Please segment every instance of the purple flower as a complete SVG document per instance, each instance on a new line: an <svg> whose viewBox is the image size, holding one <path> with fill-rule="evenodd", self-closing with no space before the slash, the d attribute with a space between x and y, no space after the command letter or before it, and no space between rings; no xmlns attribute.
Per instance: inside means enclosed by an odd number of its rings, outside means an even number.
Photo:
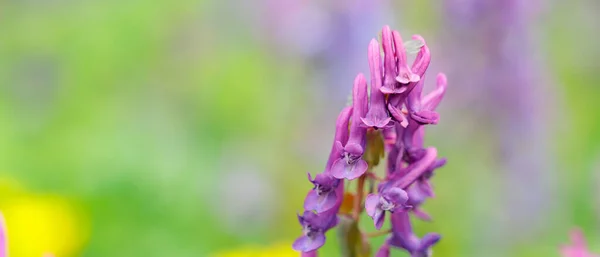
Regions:
<svg viewBox="0 0 600 257"><path fill-rule="evenodd" d="M429 233L420 239L416 236L412 230L408 213L404 212L398 212L393 214L392 215L392 223L393 231L391 239L389 241L390 245L396 247L404 249L411 254L411 257L430 257L432 253L431 247L441 239L440 235L436 233Z"/></svg>
<svg viewBox="0 0 600 257"><path fill-rule="evenodd" d="M354 81L353 96L353 105L352 122L350 126L350 133L348 141L344 146L341 141L336 141L336 146L341 153L337 159L333 164L331 171L333 177L340 179L347 179L352 180L357 178L366 172L368 165L362 158L364 151L365 144L366 130L360 123L360 119L366 114L368 106L367 84L363 74L359 74Z"/></svg>
<svg viewBox="0 0 600 257"><path fill-rule="evenodd" d="M326 163L325 173L331 173L331 168L334 162L339 156L343 154L341 150L336 146L336 142L341 142L345 144L348 141L349 135L348 127L350 118L353 112L353 108L349 106L344 108L340 113L336 121L336 129L334 139L327 164Z"/></svg>
<svg viewBox="0 0 600 257"><path fill-rule="evenodd" d="M7 255L7 242L6 229L4 219L2 213L0 213L0 257L6 257Z"/></svg>
<svg viewBox="0 0 600 257"><path fill-rule="evenodd" d="M298 219L303 228L303 236L299 237L293 244L293 249L298 251L305 252L310 252L315 250L321 247L325 242L325 237L324 232L328 229L336 225L337 221L337 216L333 215L317 214L310 211L305 211L302 216L298 215Z"/></svg>
<svg viewBox="0 0 600 257"><path fill-rule="evenodd" d="M430 62L430 52L425 42L418 34L412 37L422 43L413 65L409 68L403 43L398 32L384 26L382 35L383 58L377 40L373 39L370 43L368 52L371 80L371 96L367 94L367 84L363 74L358 74L354 81L352 107L342 110L337 120L334 144L324 172L315 176L307 175L314 187L305 198L303 216L298 216L304 234L294 242L293 248L303 252L302 256L316 256L316 250L325 243L325 233L337 224L337 215L345 199L343 179L351 180L361 177L357 186L356 198L361 201L365 183L372 187L375 181L380 181L377 194L370 194L361 202L353 202L352 206L345 206L343 216L349 221L338 231L341 237L352 241L342 240L342 249L349 253L358 250L352 248L360 245L361 251L368 249L367 237L358 226L359 209L354 209L364 204L367 213L372 219L377 230L381 229L385 220L386 212L390 212L392 227L391 234L377 252L375 257L389 257L391 247L403 248L414 257L429 257L434 244L440 240L440 235L433 233L427 234L422 238L417 237L411 229L409 210L417 217L429 220L429 216L419 208L427 198L435 196L430 181L435 169L445 165L445 159L437 159L437 148L424 146L424 124L436 124L440 116L435 112L446 90L446 77L442 74L438 76L437 89L422 97L425 74ZM385 178L370 173L363 176L370 166L377 166L386 151L388 156ZM381 231L382 236L391 232Z"/></svg>
<svg viewBox="0 0 600 257"><path fill-rule="evenodd" d="M382 80L380 53L379 43L373 38L369 46L368 55L371 79L371 85L370 106L365 118L361 118L362 122L368 127L371 127L375 129L384 129L392 126L391 119L386 110L385 95L381 92Z"/></svg>
<svg viewBox="0 0 600 257"><path fill-rule="evenodd" d="M416 162L412 163L405 168L400 168L389 177L390 182L395 186L405 189L414 183L415 181L428 172L430 167L436 162L437 152L437 148L426 148L418 152L422 153L420 158Z"/></svg>
<svg viewBox="0 0 600 257"><path fill-rule="evenodd" d="M385 217L385 211L393 212L398 210L402 211L406 210L410 208L410 206L406 205L408 198L407 192L402 189L398 187L385 187L385 185L379 194L369 194L365 201L365 208L368 215L373 218L376 229L378 230L382 227Z"/></svg>
<svg viewBox="0 0 600 257"><path fill-rule="evenodd" d="M381 89L382 93L390 94L391 93L402 93L407 87L400 87L400 83L396 80L397 74L397 64L395 58L396 54L393 49L393 39L392 32L389 26L383 26L382 35L382 44L384 55L384 76L383 85Z"/></svg>
<svg viewBox="0 0 600 257"><path fill-rule="evenodd" d="M390 246L387 240L386 241L381 247L380 247L375 256L376 257L389 257L390 255Z"/></svg>
<svg viewBox="0 0 600 257"><path fill-rule="evenodd" d="M434 161L431 165L415 183L408 188L407 192L409 196L409 204L415 207L421 205L427 198L434 197L434 193L431 185L429 182L429 180L433 174L433 171L438 168L443 166L446 162L446 158L442 158Z"/></svg>
<svg viewBox="0 0 600 257"><path fill-rule="evenodd" d="M381 91L387 94L394 93L390 97L387 107L391 116L405 128L408 126L408 120L402 110L402 106L408 97L409 99L407 105L412 104L418 104L420 109L420 99L425 72L429 66L430 60L430 51L423 38L416 34L412 39L420 40L423 44L413 64L413 71L420 76L420 80L410 83L401 89L391 89L382 87ZM420 84L421 88L418 92L412 93ZM409 98L413 96L413 100Z"/></svg>
<svg viewBox="0 0 600 257"><path fill-rule="evenodd" d="M421 101L419 98L421 94L423 87L423 82L419 82L411 92L408 97L408 109L412 119L416 121L421 124L437 124L439 120L439 114L431 110L422 107L420 103Z"/></svg>
<svg viewBox="0 0 600 257"><path fill-rule="evenodd" d="M339 184L340 180L333 178L329 174L325 173L316 175L314 181L309 172L308 176L309 180L314 184L314 188L308 194L305 199L304 206L305 210L314 211L321 213L330 209L333 208L336 203L337 197L335 190Z"/></svg>
<svg viewBox="0 0 600 257"><path fill-rule="evenodd" d="M398 71L398 75L396 78L397 81L402 84L407 84L413 82L418 82L420 79L420 75L414 72L414 69L411 70L408 66L406 54L401 36L398 31L393 31L392 33L394 44L396 51L397 63Z"/></svg>
<svg viewBox="0 0 600 257"><path fill-rule="evenodd" d="M418 83L409 94L407 101L408 109L410 114L412 118L421 124L436 124L439 120L439 114L434 111L435 109L442 99L446 89L447 83L445 75L440 73L437 77L437 88L432 92L425 97L421 98L423 87L422 81Z"/></svg>
<svg viewBox="0 0 600 257"><path fill-rule="evenodd" d="M424 237L420 239L418 246L412 253L412 257L428 257L432 256L432 246L436 244L441 238L440 234L434 233L429 233L424 236Z"/></svg>
<svg viewBox="0 0 600 257"><path fill-rule="evenodd" d="M447 79L444 73L439 73L436 78L436 89L425 96L421 99L422 108L425 109L431 110L435 110L440 103L443 98L444 95L447 87Z"/></svg>
<svg viewBox="0 0 600 257"><path fill-rule="evenodd" d="M422 41L423 45L420 49L414 62L411 68L408 67L405 50L400 35L397 31L393 31L392 34L395 48L395 55L398 61L396 67L392 64L390 59L386 57L384 65L386 70L386 78L384 78L384 83L380 90L385 94L402 94L410 91L422 78L429 65L431 56L429 50L422 37L418 35L413 36L413 39ZM382 35L383 46L385 56L393 57L394 54L387 54L392 52L390 44L390 33L384 28ZM397 67L398 71L398 76L395 77L396 83L392 82L391 78L392 74L396 74L395 71L390 71ZM402 104L405 97L404 95L394 103L398 104Z"/></svg>
<svg viewBox="0 0 600 257"><path fill-rule="evenodd" d="M328 229L334 226L337 222L337 213L342 202L344 190L344 183L338 179L333 178L330 171L334 161L342 154L342 151L336 147L336 143L340 142L347 143L349 137L348 126L350 116L353 112L352 108L346 107L340 113L336 121L336 128L334 144L330 153L330 156L324 172L316 175L314 181L309 172L308 177L314 186L305 199L304 205L305 211L304 216L300 217L300 222L304 228L304 236L298 239L294 245L294 248L303 251L308 251L302 256L316 256L316 250L323 244L319 241L324 241L324 232ZM308 223L313 230L307 230ZM307 249L314 247L313 251ZM312 213L313 210L319 214ZM329 224L326 226L322 225L325 223ZM318 223L316 225L311 223Z"/></svg>

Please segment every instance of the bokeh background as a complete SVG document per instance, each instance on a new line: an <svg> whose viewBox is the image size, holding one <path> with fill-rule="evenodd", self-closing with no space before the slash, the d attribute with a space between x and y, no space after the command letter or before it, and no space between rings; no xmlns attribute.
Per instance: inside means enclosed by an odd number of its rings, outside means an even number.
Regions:
<svg viewBox="0 0 600 257"><path fill-rule="evenodd" d="M450 162L432 179L438 195L424 206L435 219L432 223L416 222L417 232L437 231L445 237L435 248L435 256L559 256L558 246L567 242L570 228L582 227L593 251L600 252L600 49L600 2L595 0L551 1L536 0L318 1L290 0L232 1L188 0L148 1L0 0L0 208L8 221L11 257L37 257L49 253L59 257L88 256L262 256L298 256L288 246L302 231L295 218L310 187L305 175L322 171L332 143L335 118L347 101L355 74L368 71L367 45L387 23L407 37L421 33L429 43L433 56L427 88L431 86L433 74L444 70L450 79L447 96L439 109L443 118L438 126L428 127L427 144L435 146ZM335 232L331 232L322 256L338 256ZM408 256L397 250L393 256Z"/></svg>

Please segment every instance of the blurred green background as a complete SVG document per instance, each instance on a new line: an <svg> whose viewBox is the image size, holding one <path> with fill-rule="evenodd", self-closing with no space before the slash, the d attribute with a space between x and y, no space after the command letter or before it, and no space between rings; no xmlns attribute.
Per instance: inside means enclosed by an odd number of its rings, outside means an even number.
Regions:
<svg viewBox="0 0 600 257"><path fill-rule="evenodd" d="M546 169L524 178L509 176L498 162L499 135L494 131L496 116L479 114L460 104L462 95L469 95L474 88L453 85L453 81L468 80L471 72L456 59L487 35L480 30L467 30L466 34L453 35L440 1L386 1L361 5L351 1L221 1L199 0L148 1L0 0L0 210L5 214L9 228L11 257L31 257L53 252L56 257L89 256L207 256L249 247L262 248L290 244L301 232L296 217L309 186L305 172L321 172L329 153L337 113L345 104L355 73L367 71L367 44L387 23L407 37L416 32L427 38L434 58L430 74L449 69L449 94L440 108L442 119L440 126L430 128L427 144L436 146L450 161L433 180L438 195L423 207L435 218L433 223L416 222L417 232L437 231L445 237L435 249L435 256L558 256L558 246L567 242L570 228L582 227L593 250L600 253L600 100L599 51L600 5L595 1L536 1L528 30L529 48L514 48L509 56L519 61L537 55L539 75L545 79L530 82L544 92L537 95L548 117L531 135L543 134ZM503 197L512 191L530 194L522 185L539 183L538 197L524 209ZM330 233L322 256L337 256L335 233ZM526 140L504 151L514 151L531 143ZM393 256L407 256L397 250Z"/></svg>

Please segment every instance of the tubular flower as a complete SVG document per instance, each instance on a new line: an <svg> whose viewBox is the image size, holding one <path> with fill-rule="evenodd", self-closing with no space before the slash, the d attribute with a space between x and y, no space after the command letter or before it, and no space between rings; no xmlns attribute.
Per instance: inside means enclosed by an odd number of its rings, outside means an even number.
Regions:
<svg viewBox="0 0 600 257"><path fill-rule="evenodd" d="M337 221L337 217L333 216L316 214L310 211L305 211L302 216L298 215L298 219L303 228L303 235L296 240L293 244L293 249L304 252L310 252L319 248L325 243L325 239L324 232L328 229L336 225Z"/></svg>
<svg viewBox="0 0 600 257"><path fill-rule="evenodd" d="M383 129L392 126L391 119L386 109L385 100L385 95L380 90L382 86L382 79L379 43L374 39L370 42L368 54L371 78L371 85L370 106L365 118L361 118L362 122L368 127L371 127L375 129Z"/></svg>
<svg viewBox="0 0 600 257"><path fill-rule="evenodd" d="M397 210L406 210L411 207L406 204L408 200L408 196L407 192L402 189L398 187L389 187L391 188L384 187L379 194L372 194L368 195L365 201L365 205L366 211L369 216L373 218L375 225L376 229L380 229L383 224L385 216L385 211L388 211L392 213Z"/></svg>
<svg viewBox="0 0 600 257"><path fill-rule="evenodd" d="M304 206L305 210L313 210L319 213L326 211L334 207L337 197L335 190L339 184L340 180L333 178L329 174L325 173L316 175L314 181L311 177L310 172L308 175L309 180L314 184L314 188L310 191L305 200Z"/></svg>
<svg viewBox="0 0 600 257"><path fill-rule="evenodd" d="M337 119L334 143L324 172L313 177L309 173L309 181L314 185L304 200L304 213L299 218L303 233L292 245L295 250L303 252L303 256L317 255L317 251L325 242L325 233L336 225L340 226L338 233L343 252L350 254L372 249L367 240L372 236L387 235L385 242L376 253L375 257L388 257L393 248L405 249L412 257L431 257L433 247L442 236L431 232L419 238L412 230L410 213L421 219L430 220L430 216L421 209L428 198L434 197L433 188L430 181L436 170L446 163L446 158L439 158L437 148L424 146L425 126L439 123L439 114L435 111L445 94L447 83L446 76L440 73L437 77L437 88L422 96L426 73L431 59L430 50L421 36L416 35L411 38L419 43L419 49L407 51L399 33L385 26L382 32L381 46L374 38L368 46L368 58L370 70L370 98L367 92L368 86L363 74L358 74L354 80L352 106L344 108ZM363 211L372 218L377 232L369 234L361 232L359 220ZM383 162L387 165L385 175L377 175L372 168ZM344 184L350 180L356 180L356 193L350 192ZM407 63L407 53L418 53L411 67ZM391 230L381 229L385 222L387 212L391 222ZM370 186L369 195L365 191L365 185ZM377 193L371 193L377 184ZM380 51L380 46L383 50L383 57Z"/></svg>
<svg viewBox="0 0 600 257"><path fill-rule="evenodd" d="M333 163L332 170L332 174L335 178L352 180L357 178L364 174L367 169L367 163L362 158L364 151L366 140L366 129L360 124L359 120L364 117L367 111L368 102L367 87L366 81L363 75L359 74L355 79L353 93L353 107L352 122L350 126L350 133L348 141L344 146L341 141L336 141L336 146L341 154L337 160Z"/></svg>

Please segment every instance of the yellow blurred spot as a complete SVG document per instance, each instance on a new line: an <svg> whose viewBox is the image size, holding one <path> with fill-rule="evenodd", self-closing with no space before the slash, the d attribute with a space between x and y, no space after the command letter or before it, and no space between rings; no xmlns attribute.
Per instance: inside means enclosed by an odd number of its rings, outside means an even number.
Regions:
<svg viewBox="0 0 600 257"><path fill-rule="evenodd" d="M281 243L268 247L254 247L250 246L237 249L229 251L222 252L212 255L212 257L296 257L300 256L300 253L293 250L290 243Z"/></svg>
<svg viewBox="0 0 600 257"><path fill-rule="evenodd" d="M0 201L0 209L5 216L9 246L9 257L27 257L58 256L62 257L75 256L83 243L86 233L85 224L82 224L81 217L73 205L66 200L56 196L42 196L29 193L12 181L8 184L5 179L0 179L0 193L5 194Z"/></svg>

